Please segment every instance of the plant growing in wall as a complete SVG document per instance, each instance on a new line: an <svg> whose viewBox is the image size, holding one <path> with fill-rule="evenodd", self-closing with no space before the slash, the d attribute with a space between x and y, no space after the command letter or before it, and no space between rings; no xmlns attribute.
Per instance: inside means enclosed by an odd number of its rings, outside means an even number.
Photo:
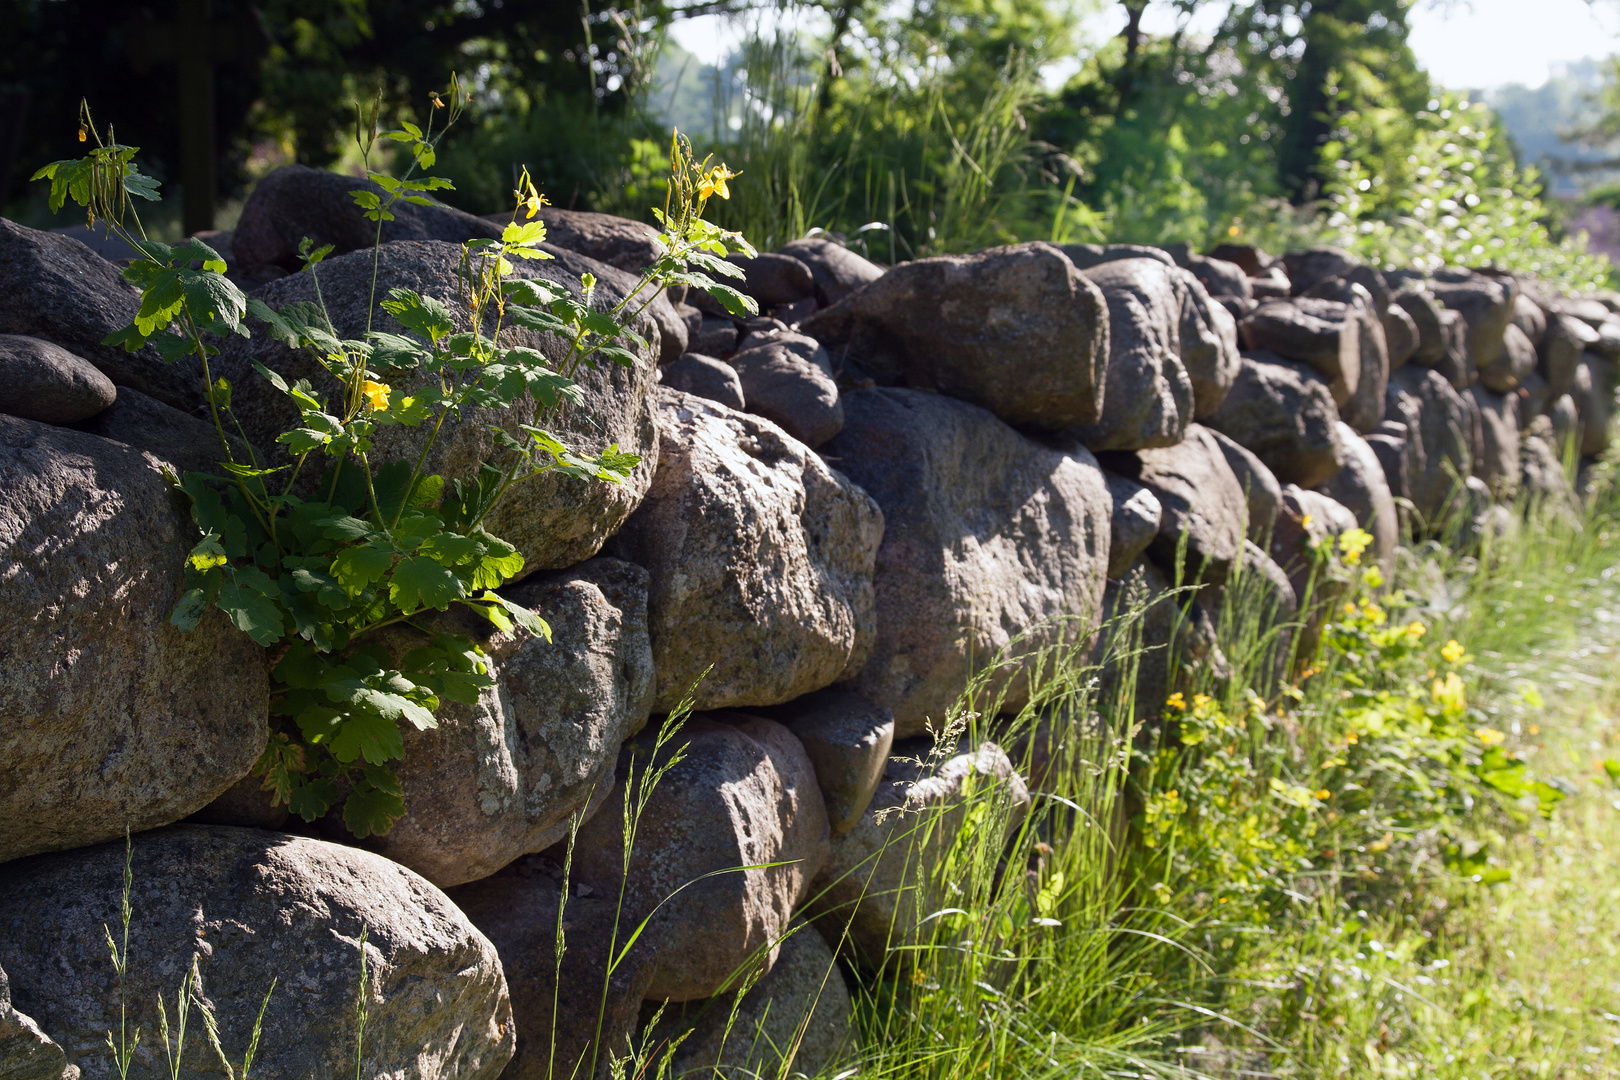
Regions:
<svg viewBox="0 0 1620 1080"><path fill-rule="evenodd" d="M53 162L34 175L50 181L53 212L71 199L142 254L123 272L142 292L135 321L106 340L130 350L151 346L169 363L195 356L222 453L217 472L170 477L189 499L200 538L187 558L186 587L171 621L187 633L214 607L256 642L274 651L272 711L280 722L255 769L276 802L311 821L341 804L344 822L357 837L386 832L405 809L392 763L404 755L403 725L432 729L442 700L471 702L494 681L480 649L464 635L436 632L421 621L423 613L462 604L505 631L519 626L550 639L544 619L497 592L523 568L522 553L484 528L490 513L514 487L550 471L603 483L622 483L640 461L613 445L594 455L578 453L543 425L560 407L583 400L575 379L583 366L639 363L634 349L646 345L630 327L661 290L676 285L704 289L739 316L758 309L723 280L743 275L724 255L756 252L740 235L719 229L702 217L711 196L728 197L729 169L694 159L687 140L675 133L657 260L643 271L636 288L613 306L598 304L592 275L583 275L581 296L554 283L517 276L522 261L547 259L541 197L524 171L515 191L515 211L499 240L475 239L464 244L457 292L468 317L462 330L447 299L396 288L377 303L377 268L382 229L400 203L430 204L430 193L452 185L430 174L438 144L468 98L454 76L447 97L433 95L428 124L381 133L375 106L368 120L357 113L357 137L375 187L352 191L353 202L375 225L371 297L406 333L368 329L358 340L340 337L319 294L319 265L331 249L302 244L303 271L315 278L317 300L273 310L229 281L221 255L195 237L172 246L147 239L132 199L157 199L158 184L135 165L137 149L100 134L83 105L78 139L95 144L86 158ZM326 377L317 385L256 365L259 374L296 404L300 420L277 437L291 464L271 464L243 439L233 445L232 386L209 370L221 337L250 335L248 316L262 323L269 337L313 358ZM424 470L446 421L464 419L468 409L509 407L526 395L537 403L536 422L515 434L494 428L500 452L469 477L447 479ZM428 432L415 460L374 460L374 433L395 424ZM550 332L568 345L560 361L507 340L511 327ZM403 178L369 168L378 140L392 141L411 157ZM375 632L396 625L418 630L420 643L402 654L381 644ZM421 388L397 393L390 381Z"/></svg>

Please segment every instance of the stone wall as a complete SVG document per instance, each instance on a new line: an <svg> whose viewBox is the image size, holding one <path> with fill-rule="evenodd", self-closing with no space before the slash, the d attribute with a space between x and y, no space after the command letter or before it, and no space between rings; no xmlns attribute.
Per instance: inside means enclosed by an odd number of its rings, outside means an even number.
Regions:
<svg viewBox="0 0 1620 1080"><path fill-rule="evenodd" d="M1055 646L1087 649L1102 618L1146 596L1146 639L1221 673L1212 620L1235 573L1259 571L1287 613L1306 585L1308 544L1360 525L1386 563L1402 535L1490 526L1518 494L1568 503L1561 456L1603 451L1620 352L1620 305L1488 271L1380 272L1333 248L1285 254L1033 243L882 268L824 238L741 261L762 315L736 320L703 296L664 297L647 310L644 370L595 378L573 427L642 452L642 476L608 495L562 484L523 495L502 517L534 571L509 588L556 628L554 645L521 631L476 631L500 683L472 705L446 705L437 731L411 733L400 772L408 811L387 835L356 843L338 822L291 819L247 775L268 735L268 658L221 618L185 636L167 622L193 532L164 475L214 460L191 372L98 345L133 314L139 296L79 241L0 221L0 263L13 271L0 316L0 922L0 1073L26 1078L107 1072L117 988L101 926L118 927L126 829L133 877L131 1000L174 989L193 961L225 1031L245 1032L274 977L255 1076L329 1077L347 1068L362 933L374 1005L366 1046L379 1075L461 1078L598 1072L661 1001L663 1031L691 1030L677 1068L776 1069L772 1048L798 1044L796 1070L810 1073L855 1054L846 980L888 963L935 901L926 868L948 849L965 785L992 794L997 822L1013 827L1031 795L1009 752L987 740L929 758L954 700L999 655L985 692L1013 711L1028 698L1026 655ZM329 308L362 313L372 265L343 189L327 175L293 168L260 185L236 233L212 237L245 287L286 301L306 287L286 263L300 235L340 245L322 269ZM616 218L546 209L560 272L624 289L653 251L650 228ZM441 208L412 209L385 246L384 284L444 289L461 240L490 233L491 223ZM245 365L275 350L258 338L225 350L250 439L277 428ZM625 863L624 799L684 747L652 793ZM1174 686L1161 649L1138 673L1139 708L1155 711ZM657 744L664 716L691 690L698 709L672 744ZM722 1038L738 975L757 979L738 1012L749 1037ZM1179 551L1199 590L1171 600ZM198 1038L195 1071L224 1075ZM610 950L646 926L608 978ZM469 433L440 467L480 453Z"/></svg>

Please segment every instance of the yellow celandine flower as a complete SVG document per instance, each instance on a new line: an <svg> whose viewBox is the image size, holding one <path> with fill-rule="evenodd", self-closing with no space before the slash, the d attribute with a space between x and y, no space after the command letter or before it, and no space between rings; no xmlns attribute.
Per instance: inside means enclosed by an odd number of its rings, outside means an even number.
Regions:
<svg viewBox="0 0 1620 1080"><path fill-rule="evenodd" d="M1347 745L1357 745L1359 741L1359 738L1356 732L1352 731L1347 733L1346 738Z"/></svg>
<svg viewBox="0 0 1620 1080"><path fill-rule="evenodd" d="M1313 521L1313 515L1309 514L1304 514L1301 519L1301 525L1302 529L1309 529Z"/></svg>
<svg viewBox="0 0 1620 1080"><path fill-rule="evenodd" d="M1456 663L1463 659L1465 652L1464 647L1454 639L1449 641L1441 650L1442 657L1449 663Z"/></svg>
<svg viewBox="0 0 1620 1080"><path fill-rule="evenodd" d="M732 172L725 165L721 164L714 167L705 175L698 188L699 195L705 199L715 194L724 199L729 200L729 189L726 182L741 174Z"/></svg>
<svg viewBox="0 0 1620 1080"><path fill-rule="evenodd" d="M515 190L514 194L518 201L518 209L526 211L526 217L533 220L540 208L549 204L545 197L538 193L531 181L526 181L524 190Z"/></svg>
<svg viewBox="0 0 1620 1080"><path fill-rule="evenodd" d="M362 386L362 393L370 410L383 411L387 409L391 392L390 386L367 379Z"/></svg>
<svg viewBox="0 0 1620 1080"><path fill-rule="evenodd" d="M1318 800L1328 800L1331 796L1331 792L1327 789L1318 789L1314 794Z"/></svg>
<svg viewBox="0 0 1620 1080"><path fill-rule="evenodd" d="M1500 745L1505 739L1505 734L1498 730L1486 727L1475 728L1475 734L1486 747Z"/></svg>
<svg viewBox="0 0 1620 1080"><path fill-rule="evenodd" d="M1185 710L1186 704L1182 693L1178 691L1173 693L1166 699L1166 706L1179 711Z"/></svg>
<svg viewBox="0 0 1620 1080"><path fill-rule="evenodd" d="M429 96L434 108L444 108L445 104L437 92L430 92Z"/></svg>
<svg viewBox="0 0 1620 1080"><path fill-rule="evenodd" d="M1406 633L1415 640L1421 638L1426 632L1426 627L1418 621L1414 621L1406 627Z"/></svg>
<svg viewBox="0 0 1620 1080"><path fill-rule="evenodd" d="M1338 544L1346 562L1352 565L1359 563L1361 555L1372 542L1373 536L1360 528L1355 528L1347 531L1339 537Z"/></svg>

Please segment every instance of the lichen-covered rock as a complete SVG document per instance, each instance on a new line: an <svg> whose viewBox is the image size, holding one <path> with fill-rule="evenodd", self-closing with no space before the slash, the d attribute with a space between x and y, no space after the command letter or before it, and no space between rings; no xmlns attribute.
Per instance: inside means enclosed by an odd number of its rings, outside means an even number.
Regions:
<svg viewBox="0 0 1620 1080"><path fill-rule="evenodd" d="M624 897L621 925L635 927L651 915L645 934L658 952L654 975L645 991L646 998L688 1001L710 997L755 963L771 968L792 914L828 857L829 825L813 765L798 740L783 725L761 718L723 712L692 717L656 758L651 733L626 745L619 758L620 790L640 789L647 769L668 763L676 749L684 747L680 760L657 780L638 822L627 874L624 862L623 797L615 798L579 831L573 856L577 876L605 894Z"/></svg>
<svg viewBox="0 0 1620 1080"><path fill-rule="evenodd" d="M366 845L444 888L485 877L524 854L541 851L567 836L571 817L592 814L611 793L620 743L643 728L651 709L655 677L647 630L647 574L639 566L601 557L567 570L537 574L505 591L511 599L538 612L551 625L552 642L518 628L503 633L469 615L452 627L479 640L498 685L484 691L474 706L447 701L440 706L437 729L404 731L405 757L396 767L407 811L389 830ZM389 641L400 653L426 642L416 630L392 630Z"/></svg>
<svg viewBox="0 0 1620 1080"><path fill-rule="evenodd" d="M623 485L577 479L550 472L514 488L484 522L490 532L515 545L526 559L523 573L568 566L593 556L640 502L655 474L659 444L652 410L658 375L656 346L648 346L633 369L609 363L576 374L584 400L545 416L544 427L578 452L595 453L612 443L643 458ZM233 410L265 462L282 465L290 460L274 438L297 424L293 402L262 379L250 366L254 359L291 380L308 377L319 395L330 392L334 383L312 359L258 335L252 339L231 338L214 367L233 382ZM527 397L502 410L470 408L457 420L446 420L425 468L448 479L471 479L485 460L505 459L490 424L521 436L519 425L535 423L537 403ZM466 307L457 300L460 246L436 241L398 241L380 249L377 295L383 298L391 288L412 289L445 302L460 328L467 329ZM326 260L320 267L320 285L326 308L340 337L359 337L368 325L373 261L368 251ZM601 308L620 300L603 265L559 249L555 260L518 263L517 273L561 283L579 295L581 273L594 272L601 278L594 303ZM433 425L380 427L373 438L372 461L417 460ZM314 299L314 281L307 273L272 281L257 294L273 308ZM502 332L503 344L532 346L558 362L567 349L555 335L508 329ZM370 323L375 330L403 333L392 316L378 310ZM392 383L395 393L412 393L424 378L400 374ZM657 327L644 314L631 329L656 343Z"/></svg>
<svg viewBox="0 0 1620 1080"><path fill-rule="evenodd" d="M509 990L516 1037L512 1058L500 1074L503 1080L554 1080L558 1077L606 1078L610 1056L627 1057L638 1026L638 1012L656 973L658 950L646 934L625 951L635 927L619 918L618 894L591 888L574 875L565 899L562 866L543 854L523 857L493 876L449 890L450 898L497 951ZM559 915L562 919L562 956L558 956Z"/></svg>
<svg viewBox="0 0 1620 1080"><path fill-rule="evenodd" d="M645 503L613 540L610 551L649 569L649 625L658 682L655 711L669 711L712 664L695 691L699 709L780 704L859 671L874 641L873 570L884 518L870 497L769 421L664 388L658 402L661 465Z"/></svg>
<svg viewBox="0 0 1620 1080"><path fill-rule="evenodd" d="M0 413L51 424L66 425L86 420L112 405L117 395L116 387L99 369L63 348L37 338L11 334L0 334Z"/></svg>
<svg viewBox="0 0 1620 1080"><path fill-rule="evenodd" d="M737 1002L735 991L703 1002L673 1004L665 1010L653 1034L655 1040L685 1036L670 1063L670 1078L699 1077L715 1080L744 1080L781 1075L830 1076L856 1050L852 1002L831 950L815 928L797 921L783 942L775 965Z"/></svg>
<svg viewBox="0 0 1620 1080"><path fill-rule="evenodd" d="M1338 441L1338 414L1328 382L1306 364L1285 360L1274 353L1245 354L1237 381L1220 409L1208 419L1207 426L1224 434L1256 455L1281 482L1315 486L1326 481L1342 464L1342 448Z"/></svg>
<svg viewBox="0 0 1620 1080"><path fill-rule="evenodd" d="M0 968L0 1075L9 1080L77 1080L77 1069L71 1077L66 1075L66 1057L62 1048L38 1027L32 1018L12 1007L9 980L4 970Z"/></svg>
<svg viewBox="0 0 1620 1080"><path fill-rule="evenodd" d="M1086 271L1105 263L1127 259L1150 259L1168 267L1176 266L1175 261L1165 249L1148 245L1126 244L1063 244L1058 246L1079 270Z"/></svg>
<svg viewBox="0 0 1620 1080"><path fill-rule="evenodd" d="M932 740L916 739L897 744L868 809L852 832L832 838L830 857L813 885L806 911L829 941L842 941L846 932L856 957L874 967L883 963L892 949L914 943L926 930L922 919L942 907L950 885L944 874L946 858L969 828L996 830L1003 836L1018 826L1031 801L1027 789L1003 749L989 742L941 761L931 758Z"/></svg>
<svg viewBox="0 0 1620 1080"><path fill-rule="evenodd" d="M814 294L819 304L826 307L837 303L848 295L883 276L885 269L840 244L821 238L805 238L782 245L781 252L798 260L810 269L814 285Z"/></svg>
<svg viewBox="0 0 1620 1080"><path fill-rule="evenodd" d="M495 950L442 893L420 877L372 853L300 837L232 827L187 825L134 836L130 846L132 877L128 972L122 982L130 1028L143 1030L131 1075L167 1074L154 999L163 993L174 1022L174 997L196 956L204 995L213 1007L226 1046L238 1060L271 985L252 1075L270 1080L335 1080L356 1071L356 1000L360 979L359 942L364 931L369 990L362 1067L365 1075L432 1080L494 1080L511 1056L514 1032L506 985ZM0 961L11 978L13 1003L52 1034L84 1076L117 1075L106 1036L119 1028L120 998L103 927L119 928L125 851L122 841L9 863L0 897ZM226 1073L202 1032L195 1008L180 1071L188 1077L224 1077Z"/></svg>
<svg viewBox="0 0 1620 1080"><path fill-rule="evenodd" d="M168 623L182 590L185 558L196 541L195 530L160 471L164 463L141 451L79 432L0 415L0 641L0 717L0 861L38 852L84 845L173 822L207 804L252 768L267 740L268 682L265 652L212 612L188 635Z"/></svg>
<svg viewBox="0 0 1620 1080"><path fill-rule="evenodd" d="M58 233L37 231L0 217L0 279L8 284L0 295L0 334L24 335L48 341L95 365L114 385L132 387L173 406L189 410L203 402L195 359L189 358L170 365L149 345L129 354L120 346L103 344L104 339L130 325L142 302L139 290L120 276L119 269L78 240Z"/></svg>
<svg viewBox="0 0 1620 1080"><path fill-rule="evenodd" d="M1157 535L1163 514L1162 506L1157 496L1149 489L1131 480L1105 471L1104 475L1112 501L1107 577L1118 578L1145 552Z"/></svg>
<svg viewBox="0 0 1620 1080"><path fill-rule="evenodd" d="M823 448L825 455L875 499L887 522L874 574L878 631L869 658L848 685L894 712L897 739L923 733L929 720L939 729L969 679L1010 646L1018 654L1061 641L1078 640L1095 627L1108 553L1111 502L1097 461L1084 449L1056 450L1023 436L981 408L940 395L904 389L873 388L845 395L845 430ZM1022 703L1014 666L1007 666L994 684L1010 686L1010 708Z"/></svg>
<svg viewBox="0 0 1620 1080"><path fill-rule="evenodd" d="M1400 525L1395 506L1379 457L1361 435L1345 424L1340 430L1340 439L1345 451L1345 466L1318 490L1350 511L1359 525L1374 537L1370 554L1387 569L1391 568L1400 535Z"/></svg>
<svg viewBox="0 0 1620 1080"><path fill-rule="evenodd" d="M803 746L815 770L833 833L842 835L852 830L869 805L894 741L893 713L860 694L831 689L813 693L769 710L769 717L787 726Z"/></svg>
<svg viewBox="0 0 1620 1080"><path fill-rule="evenodd" d="M661 369L660 379L662 384L676 390L713 401L735 410L745 410L746 399L736 370L723 361L707 356L694 353L688 353Z"/></svg>
<svg viewBox="0 0 1620 1080"><path fill-rule="evenodd" d="M1158 533L1147 549L1150 556L1163 567L1173 567L1184 543L1187 579L1220 585L1241 553L1248 513L1245 492L1228 464L1223 449L1211 431L1199 425L1191 425L1186 441L1171 447L1138 451L1135 455L1111 453L1100 458L1105 468L1152 490L1163 509Z"/></svg>
<svg viewBox="0 0 1620 1080"><path fill-rule="evenodd" d="M936 391L985 408L1009 423L1056 430L1097 422L1102 416L1104 377L1108 354L1108 321L1103 297L1056 247L1039 242L991 249L974 254L921 259L901 265L802 323L804 331L837 355L845 355L879 383Z"/></svg>
<svg viewBox="0 0 1620 1080"><path fill-rule="evenodd" d="M237 271L250 273L269 264L293 274L300 269L299 244L307 236L316 247L332 244L335 256L370 248L378 237L378 223L368 219L349 193L362 188L386 199L386 193L373 182L348 175L289 164L273 170L256 184L243 209L232 239ZM438 241L458 244L473 238L499 239L503 225L439 203L425 206L401 202L392 207L393 220L381 222L381 241L385 244L401 241Z"/></svg>

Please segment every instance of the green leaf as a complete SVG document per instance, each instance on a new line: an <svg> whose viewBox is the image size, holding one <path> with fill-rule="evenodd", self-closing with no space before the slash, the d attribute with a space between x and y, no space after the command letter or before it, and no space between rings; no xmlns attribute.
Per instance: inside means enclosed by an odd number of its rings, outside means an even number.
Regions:
<svg viewBox="0 0 1620 1080"><path fill-rule="evenodd" d="M427 537L420 546L420 550L444 566L455 566L485 552L485 547L473 538L450 532L439 532Z"/></svg>
<svg viewBox="0 0 1620 1080"><path fill-rule="evenodd" d="M706 288L706 292L721 303L730 314L739 317L758 315L758 304L751 296L747 296L728 286L717 283Z"/></svg>
<svg viewBox="0 0 1620 1080"><path fill-rule="evenodd" d="M350 763L362 757L374 764L380 764L403 757L404 749L403 739L398 726L394 720L367 709L346 715L329 741L332 755L340 762Z"/></svg>
<svg viewBox="0 0 1620 1080"><path fill-rule="evenodd" d="M430 557L413 556L404 559L396 566L390 580L390 599L402 612L411 613L422 606L442 610L462 595L461 582L453 572Z"/></svg>
<svg viewBox="0 0 1620 1080"><path fill-rule="evenodd" d="M542 638L548 643L552 642L552 631L547 622L535 612L490 590L477 598L482 601L488 601L492 607L498 607L505 611L515 623L525 630Z"/></svg>
<svg viewBox="0 0 1620 1080"><path fill-rule="evenodd" d="M391 314L406 329L427 337L434 343L454 331L454 319L448 306L435 298L422 296L413 290L397 289L390 290L389 299L383 301L380 306Z"/></svg>
<svg viewBox="0 0 1620 1080"><path fill-rule="evenodd" d="M290 811L307 822L313 822L328 813L337 800L339 789L335 780L328 778L319 778L292 785L287 802Z"/></svg>
<svg viewBox="0 0 1620 1080"><path fill-rule="evenodd" d="M245 633L256 643L262 646L275 645L284 635L284 622L281 610L276 603L258 592L243 587L232 581L221 584L217 605L225 612L237 629Z"/></svg>
<svg viewBox="0 0 1620 1080"><path fill-rule="evenodd" d="M135 352L146 345L147 335L143 334L135 324L132 323L122 329L106 336L102 339L101 344L112 346L121 346L128 352Z"/></svg>
<svg viewBox="0 0 1620 1080"><path fill-rule="evenodd" d="M205 592L201 589L192 589L183 594L172 613L169 622L185 633L192 633L208 607L208 601Z"/></svg>
<svg viewBox="0 0 1620 1080"><path fill-rule="evenodd" d="M347 547L341 550L332 562L330 572L351 596L357 596L369 585L377 581L387 572L393 561L394 553L391 547L378 543Z"/></svg>
<svg viewBox="0 0 1620 1080"><path fill-rule="evenodd" d="M182 269L176 271L182 287L186 311L200 328L217 333L233 331L239 326L247 309L247 298L236 285L220 273L208 270L197 271Z"/></svg>
<svg viewBox="0 0 1620 1080"><path fill-rule="evenodd" d="M365 777L354 783L343 807L343 821L354 836L361 839L374 835L385 835L404 813L405 808L397 780L391 771L377 766L367 766ZM371 775L373 769L386 774L387 780L381 783Z"/></svg>

